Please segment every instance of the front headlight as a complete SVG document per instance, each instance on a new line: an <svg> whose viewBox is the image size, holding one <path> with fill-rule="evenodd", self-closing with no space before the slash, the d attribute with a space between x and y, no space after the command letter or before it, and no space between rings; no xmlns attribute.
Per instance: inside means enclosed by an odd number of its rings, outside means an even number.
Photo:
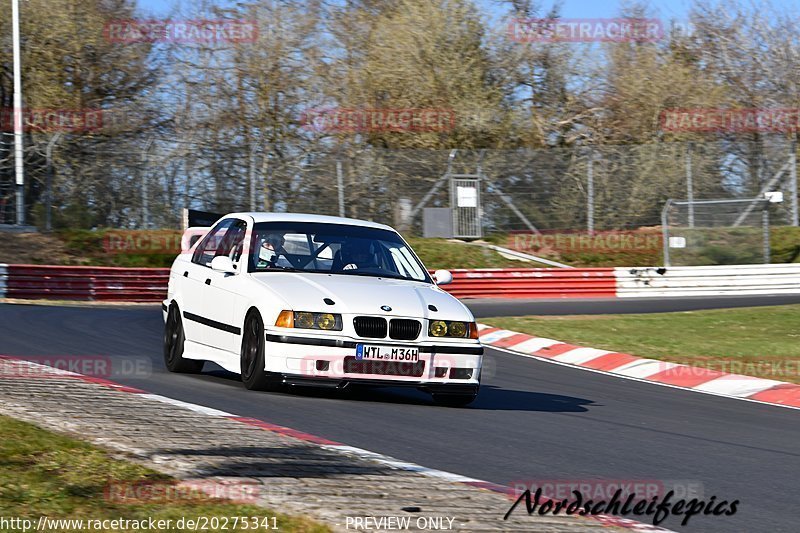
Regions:
<svg viewBox="0 0 800 533"><path fill-rule="evenodd" d="M326 313L320 313L301 311L295 311L283 310L279 315L275 325L279 327L306 329L315 329L331 331L341 331L343 328L342 318L340 314Z"/></svg>
<svg viewBox="0 0 800 533"><path fill-rule="evenodd" d="M477 326L474 322L470 322L434 320L429 322L429 336L434 337L469 338L477 339Z"/></svg>

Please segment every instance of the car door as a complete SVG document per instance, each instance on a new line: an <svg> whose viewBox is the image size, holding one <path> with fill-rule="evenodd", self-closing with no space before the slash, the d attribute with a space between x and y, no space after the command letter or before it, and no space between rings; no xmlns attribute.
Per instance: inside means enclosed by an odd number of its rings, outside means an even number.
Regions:
<svg viewBox="0 0 800 533"><path fill-rule="evenodd" d="M191 260L183 273L183 320L185 333L187 340L201 344L208 344L210 339L208 321L208 308L206 291L212 271L210 267L211 260L215 257L217 250L229 228L233 225L236 219L224 219L213 227L196 247Z"/></svg>
<svg viewBox="0 0 800 533"><path fill-rule="evenodd" d="M241 324L234 323L236 306L240 304L239 288L241 284L241 270L246 270L244 263L239 261L243 253L247 224L244 220L236 219L230 219L234 221L228 229L224 238L216 250L216 256L227 256L240 271L234 274L210 270L206 274L204 303L205 315L211 321L206 333L206 343L215 348L229 352L239 354L241 342Z"/></svg>

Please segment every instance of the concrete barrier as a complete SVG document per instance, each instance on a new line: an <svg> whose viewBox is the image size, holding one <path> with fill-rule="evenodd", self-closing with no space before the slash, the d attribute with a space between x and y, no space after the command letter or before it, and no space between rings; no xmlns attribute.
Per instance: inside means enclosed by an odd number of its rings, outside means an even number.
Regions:
<svg viewBox="0 0 800 533"><path fill-rule="evenodd" d="M7 273L8 269L7 268L7 264L0 264L0 298L6 297L6 290L8 274Z"/></svg>
<svg viewBox="0 0 800 533"><path fill-rule="evenodd" d="M800 293L800 264L773 264L769 265L703 266L687 267L615 268L617 297L697 296L777 294L791 294Z"/></svg>

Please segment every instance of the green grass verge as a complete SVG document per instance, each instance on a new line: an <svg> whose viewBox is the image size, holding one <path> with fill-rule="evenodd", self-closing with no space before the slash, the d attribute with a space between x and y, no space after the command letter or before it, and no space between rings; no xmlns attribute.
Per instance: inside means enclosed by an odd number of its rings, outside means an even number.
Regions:
<svg viewBox="0 0 800 533"><path fill-rule="evenodd" d="M30 424L0 415L0 516L30 518L36 523L40 515L51 518L95 520L124 518L129 520L156 519L172 519L173 527L170 531L182 531L173 526L181 518L250 516L255 517L275 517L280 531L301 532L321 532L330 530L305 518L288 517L254 505L241 505L193 494L179 500L142 503L113 502L104 496L110 484L169 483L172 479L135 463L112 458L108 452L78 440L44 430ZM80 531L64 527L57 531ZM236 531L244 531L240 524Z"/></svg>
<svg viewBox="0 0 800 533"><path fill-rule="evenodd" d="M486 324L578 345L632 354L638 356L692 365L727 372L800 383L800 305L777 306L664 313L621 315L500 317L481 320Z"/></svg>
<svg viewBox="0 0 800 533"><path fill-rule="evenodd" d="M544 265L505 258L495 251L478 246L451 242L445 239L407 238L408 242L428 269L459 269L464 268L468 269L485 268L529 268L540 267Z"/></svg>

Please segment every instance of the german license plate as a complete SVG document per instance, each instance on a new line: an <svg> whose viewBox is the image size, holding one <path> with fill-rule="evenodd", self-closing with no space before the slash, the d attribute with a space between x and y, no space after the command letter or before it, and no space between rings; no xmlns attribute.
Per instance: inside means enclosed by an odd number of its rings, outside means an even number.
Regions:
<svg viewBox="0 0 800 533"><path fill-rule="evenodd" d="M411 362L419 362L419 348L375 345L367 345L358 343L356 347L356 360L373 360L388 361Z"/></svg>

